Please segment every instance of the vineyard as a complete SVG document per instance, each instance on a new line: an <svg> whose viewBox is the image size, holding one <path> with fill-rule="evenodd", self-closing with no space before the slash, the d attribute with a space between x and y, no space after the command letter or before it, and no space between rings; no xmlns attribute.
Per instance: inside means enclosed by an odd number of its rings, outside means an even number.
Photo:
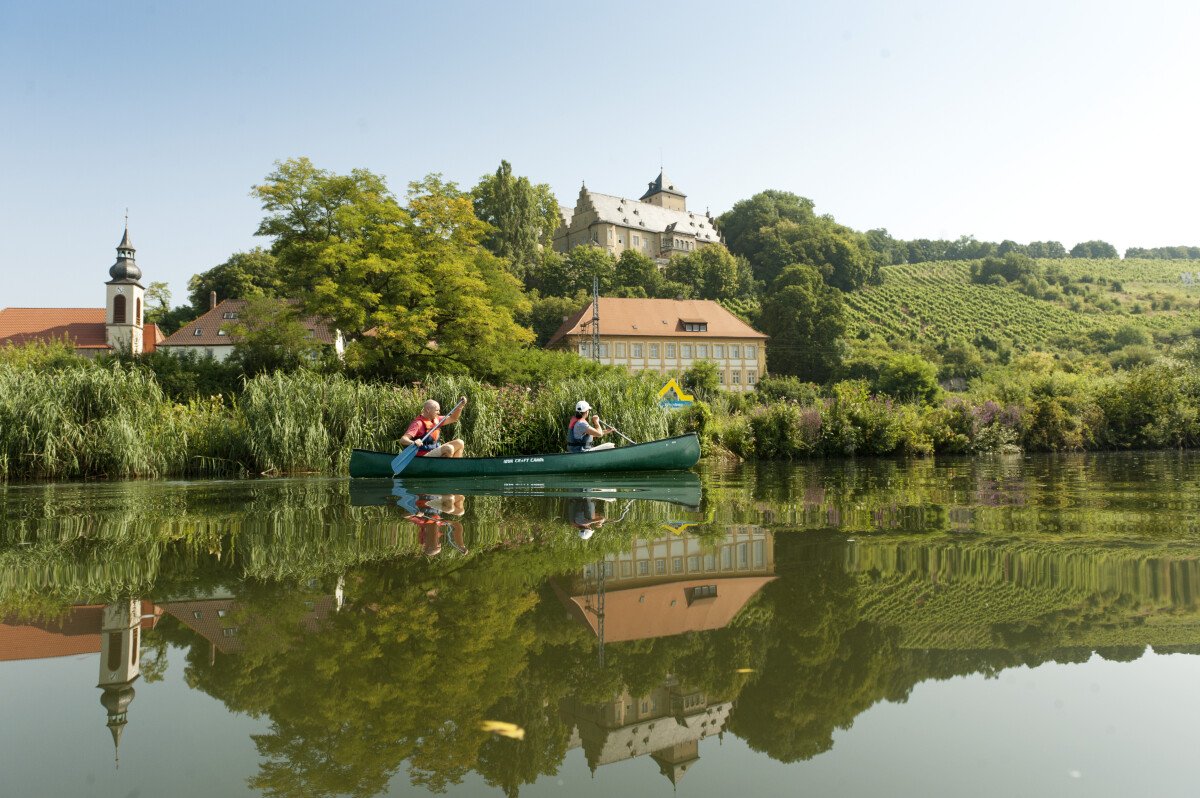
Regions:
<svg viewBox="0 0 1200 798"><path fill-rule="evenodd" d="M889 339L938 341L959 338L971 341L982 337L1007 339L1018 349L1055 348L1055 341L1130 324L1144 328L1150 332L1192 328L1200 319L1195 309L1200 293L1200 284L1183 284L1180 264L1163 261L1106 261L1066 259L1039 262L1046 268L1059 267L1070 277L1090 287L1102 283L1106 292L1114 281L1120 283L1121 292L1114 295L1117 308L1106 313L1077 301L1074 308L1068 299L1050 301L1026 295L1013 286L976 284L970 280L970 262L937 262L884 267L882 283L845 295L850 334L879 333ZM1184 303L1169 311L1153 311L1137 302L1139 292L1160 292Z"/></svg>

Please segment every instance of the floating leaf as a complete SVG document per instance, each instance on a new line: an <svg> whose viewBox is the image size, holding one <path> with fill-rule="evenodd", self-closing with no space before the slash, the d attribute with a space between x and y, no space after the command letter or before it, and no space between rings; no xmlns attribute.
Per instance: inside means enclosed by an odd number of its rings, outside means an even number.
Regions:
<svg viewBox="0 0 1200 798"><path fill-rule="evenodd" d="M489 720L485 720L480 722L480 729L485 732L489 732L513 739L523 740L525 735L525 730L515 724L503 721Z"/></svg>

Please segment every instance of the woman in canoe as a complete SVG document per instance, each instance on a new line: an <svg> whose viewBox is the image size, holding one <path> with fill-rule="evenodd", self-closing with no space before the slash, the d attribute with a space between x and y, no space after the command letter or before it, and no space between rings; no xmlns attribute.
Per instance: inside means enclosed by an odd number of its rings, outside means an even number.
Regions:
<svg viewBox="0 0 1200 798"><path fill-rule="evenodd" d="M431 457L458 458L463 457L465 443L459 438L443 443L439 443L441 429L433 429L441 422L443 426L457 422L467 401L465 397L461 397L458 406L442 421L440 404L432 399L425 401L421 414L413 419L400 441L403 446L407 447L419 442L417 456Z"/></svg>
<svg viewBox="0 0 1200 798"><path fill-rule="evenodd" d="M610 430L603 429L598 414L593 415L590 423L586 416L592 408L586 401L582 400L576 404L574 416L568 421L567 436L567 447L569 452L578 452L595 451L615 448L615 444L611 442L593 445L593 439L607 435Z"/></svg>

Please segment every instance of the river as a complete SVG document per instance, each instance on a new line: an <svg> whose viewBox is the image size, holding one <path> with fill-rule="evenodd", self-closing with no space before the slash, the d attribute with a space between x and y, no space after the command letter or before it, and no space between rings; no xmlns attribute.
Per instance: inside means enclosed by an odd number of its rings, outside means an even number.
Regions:
<svg viewBox="0 0 1200 798"><path fill-rule="evenodd" d="M1180 796L1193 794L1194 724L1200 708L1200 454L1125 454L719 466L669 477L467 483L298 479L0 485L0 794L7 796L661 795Z"/></svg>

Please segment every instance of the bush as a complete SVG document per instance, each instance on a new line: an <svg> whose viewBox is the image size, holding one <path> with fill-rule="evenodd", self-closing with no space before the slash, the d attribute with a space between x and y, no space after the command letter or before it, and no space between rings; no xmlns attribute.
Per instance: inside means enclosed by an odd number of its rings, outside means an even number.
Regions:
<svg viewBox="0 0 1200 798"><path fill-rule="evenodd" d="M768 376L760 380L756 386L756 394L759 401L766 403L785 401L806 405L810 405L816 402L820 395L820 387L813 383L805 382L794 376Z"/></svg>
<svg viewBox="0 0 1200 798"><path fill-rule="evenodd" d="M937 379L937 367L917 354L900 354L894 356L884 363L880 370L876 385L878 391L903 401L934 402L939 395L940 389Z"/></svg>

